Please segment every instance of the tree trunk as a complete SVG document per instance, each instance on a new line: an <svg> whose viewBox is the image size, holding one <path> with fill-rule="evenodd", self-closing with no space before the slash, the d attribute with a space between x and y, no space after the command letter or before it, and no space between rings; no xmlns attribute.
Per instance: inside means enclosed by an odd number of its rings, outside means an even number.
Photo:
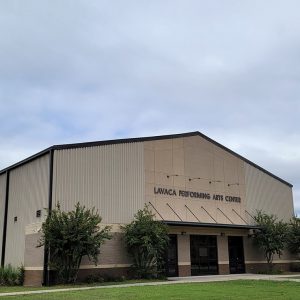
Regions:
<svg viewBox="0 0 300 300"><path fill-rule="evenodd" d="M75 283L77 280L77 278L81 262L82 258L81 256L78 260L76 265L77 267L75 271L74 278L72 279L74 279L73 283Z"/></svg>
<svg viewBox="0 0 300 300"><path fill-rule="evenodd" d="M267 253L267 259L268 267L268 271L271 273L273 270L273 254L271 253Z"/></svg>

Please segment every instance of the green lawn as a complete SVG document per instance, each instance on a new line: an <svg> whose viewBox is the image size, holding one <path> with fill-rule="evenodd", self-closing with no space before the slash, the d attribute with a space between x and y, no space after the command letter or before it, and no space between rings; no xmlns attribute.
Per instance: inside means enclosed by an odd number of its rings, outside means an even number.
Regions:
<svg viewBox="0 0 300 300"><path fill-rule="evenodd" d="M236 300L253 299L255 300L266 299L272 300L277 299L300 299L300 283L284 281L282 282L268 281L240 280L235 281L208 283L197 283L183 284L163 285L153 286L131 287L120 288L98 289L84 291L62 292L49 294L0 298L11 300L15 299L28 300L35 300L39 299L46 300L51 300L55 299L64 300L69 300L105 299L112 300L152 299L162 300L169 299L175 300L184 299L188 300L201 299L210 300L223 299L227 300L232 299Z"/></svg>

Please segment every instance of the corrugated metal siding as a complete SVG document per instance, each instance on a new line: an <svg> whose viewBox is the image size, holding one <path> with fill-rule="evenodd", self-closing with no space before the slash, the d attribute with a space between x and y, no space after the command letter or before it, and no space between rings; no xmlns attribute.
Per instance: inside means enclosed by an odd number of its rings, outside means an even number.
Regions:
<svg viewBox="0 0 300 300"><path fill-rule="evenodd" d="M0 260L2 256L2 247L3 239L2 241L3 235L4 216L5 204L5 200L6 182L6 174L4 174L0 176Z"/></svg>
<svg viewBox="0 0 300 300"><path fill-rule="evenodd" d="M257 210L261 210L269 214L277 215L279 219L282 219L287 221L293 216L294 212L292 190L292 188L261 171L246 163L245 164L245 171L246 193L246 209L250 214L255 215Z"/></svg>
<svg viewBox="0 0 300 300"><path fill-rule="evenodd" d="M40 209L42 210L48 206L48 195L49 173L49 155L45 155L31 162L21 166L15 169L10 172L9 197L7 228L7 237L5 259L5 264L11 263L14 267L24 263L25 239L25 228L28 224L41 221L41 218L36 218L36 210ZM15 215L18 218L16 224L14 220ZM41 215L46 215L43 211Z"/></svg>
<svg viewBox="0 0 300 300"><path fill-rule="evenodd" d="M103 223L126 223L130 221L136 211L144 206L144 160L143 143L129 143L125 144L109 145L55 151L54 160L53 203L55 205L59 202L63 210L72 210L78 201L88 207L95 207L99 212L103 219Z"/></svg>

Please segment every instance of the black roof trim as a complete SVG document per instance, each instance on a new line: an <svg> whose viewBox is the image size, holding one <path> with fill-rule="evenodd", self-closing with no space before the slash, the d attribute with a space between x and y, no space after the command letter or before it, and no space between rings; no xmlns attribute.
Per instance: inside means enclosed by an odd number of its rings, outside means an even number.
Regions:
<svg viewBox="0 0 300 300"><path fill-rule="evenodd" d="M49 148L43 150L27 158L12 165L0 171L0 175L4 174L6 172L16 168L20 166L30 162L44 155L48 154L53 147L49 147Z"/></svg>
<svg viewBox="0 0 300 300"><path fill-rule="evenodd" d="M204 223L194 222L168 221L162 221L162 223L163 223L170 226L178 226L197 227L201 227L220 228L225 228L244 229L258 229L261 227L254 225L239 225L231 224L211 223Z"/></svg>
<svg viewBox="0 0 300 300"><path fill-rule="evenodd" d="M44 150L34 155L0 171L0 175L5 172L14 168L15 168L43 155L52 149L55 150L74 149L79 148L83 148L97 146L117 144L128 143L142 142L147 141L159 140L179 138L195 136L199 136L237 157L256 168L290 187L293 187L293 185L254 163L249 160L226 147L198 131L191 132L178 134L165 135L145 137L134 138L122 139L109 140L90 142L67 144L55 145Z"/></svg>
<svg viewBox="0 0 300 300"><path fill-rule="evenodd" d="M108 140L92 142L78 143L72 144L54 145L55 149L60 150L64 149L79 148L91 147L95 146L108 145L116 144L129 143L141 142L157 140L171 139L178 138L193 136L195 136L199 134L199 132L195 131L197 132L193 132L178 134L166 135L154 136L146 137L132 138L122 139Z"/></svg>
<svg viewBox="0 0 300 300"><path fill-rule="evenodd" d="M293 187L294 186L290 183L277 176L263 168L249 160L235 152L219 143L210 138L199 132L198 131L198 135L202 137L208 141L212 143L226 151L235 156L239 158L245 162L256 168L270 176L279 181L289 186L289 187Z"/></svg>

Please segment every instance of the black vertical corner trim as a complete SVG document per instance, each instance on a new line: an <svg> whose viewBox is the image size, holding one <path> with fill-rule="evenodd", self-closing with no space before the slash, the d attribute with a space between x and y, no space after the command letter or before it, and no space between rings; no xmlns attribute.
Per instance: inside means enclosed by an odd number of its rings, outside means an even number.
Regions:
<svg viewBox="0 0 300 300"><path fill-rule="evenodd" d="M4 219L3 227L2 244L2 248L1 263L1 267L4 267L5 263L5 254L6 244L7 226L7 218L8 210L9 192L9 181L10 175L9 171L6 171L6 185L5 196L5 200Z"/></svg>
<svg viewBox="0 0 300 300"><path fill-rule="evenodd" d="M49 187L48 194L48 214L51 214L52 206L52 201L53 181L53 163L54 153L54 149L50 149L49 154L49 184L48 189ZM45 286L49 286L50 284L50 279L48 267L49 257L49 251L48 247L44 247L44 256L43 275L43 285Z"/></svg>

